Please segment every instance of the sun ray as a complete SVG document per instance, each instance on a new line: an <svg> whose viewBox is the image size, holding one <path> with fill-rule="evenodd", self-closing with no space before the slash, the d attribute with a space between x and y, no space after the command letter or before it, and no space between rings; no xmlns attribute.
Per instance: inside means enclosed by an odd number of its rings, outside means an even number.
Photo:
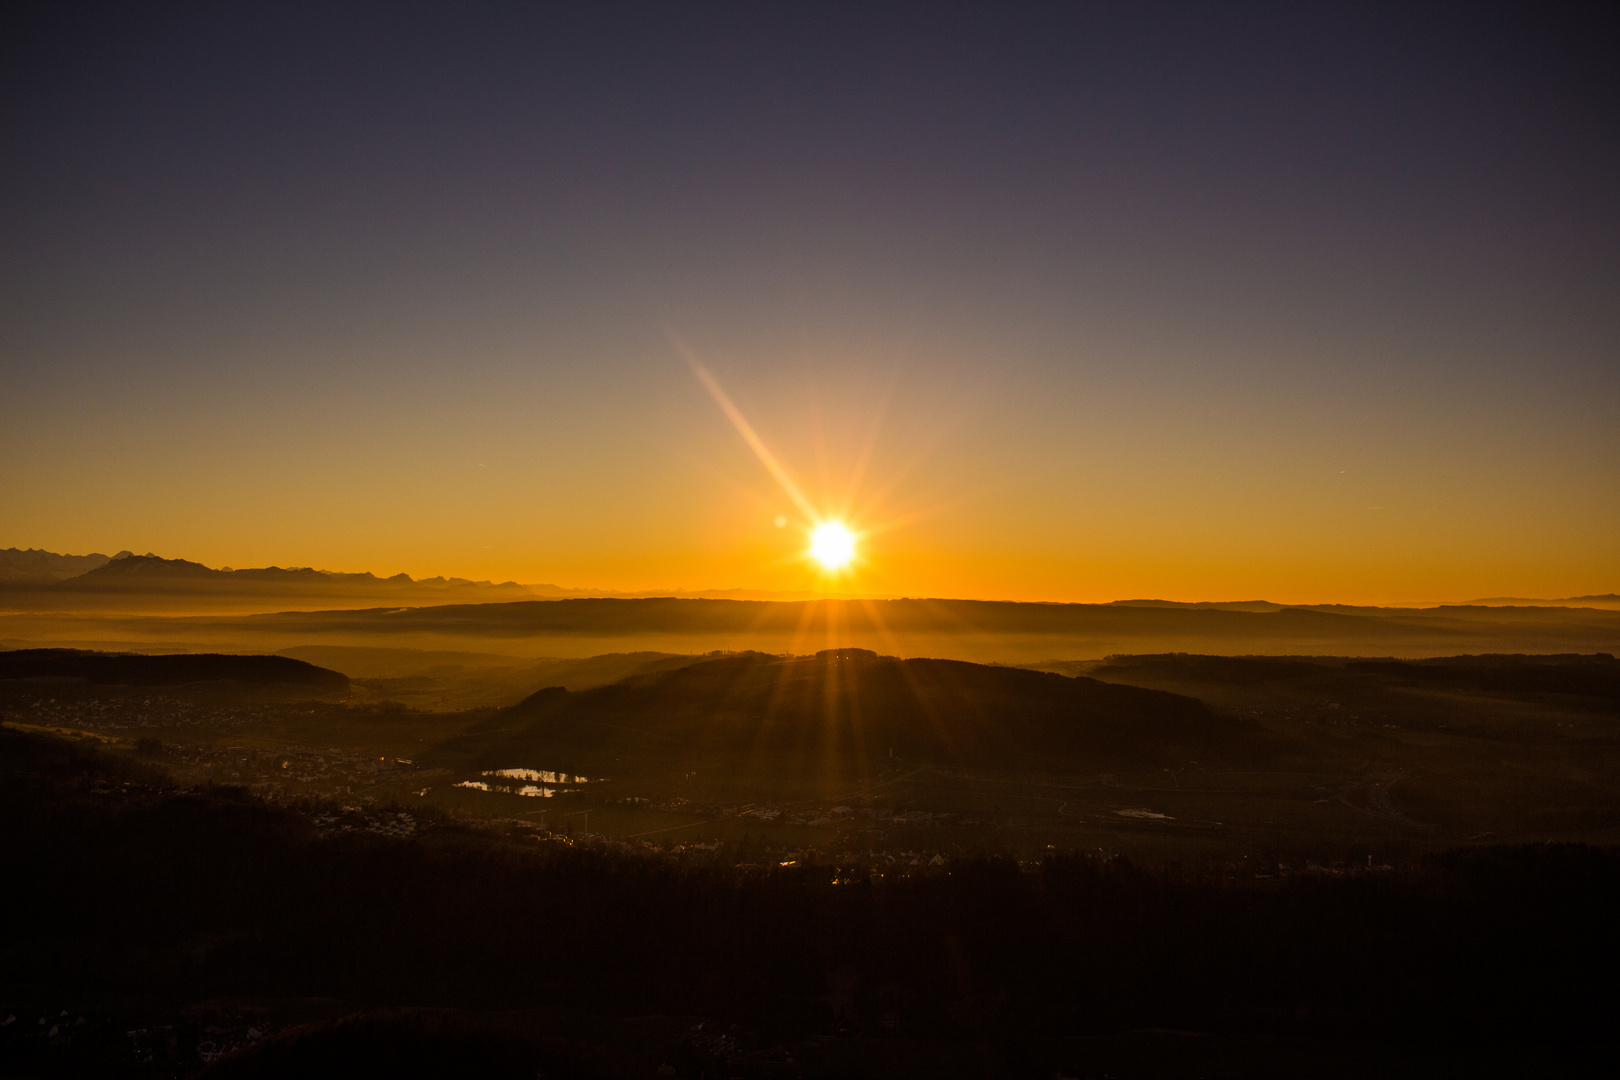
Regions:
<svg viewBox="0 0 1620 1080"><path fill-rule="evenodd" d="M898 389L901 370L897 366L892 372L888 384L879 401L870 429L857 454L848 487L846 502L840 511L847 517L854 512L853 500L864 484L866 474L877 448L889 408Z"/></svg>
<svg viewBox="0 0 1620 1080"><path fill-rule="evenodd" d="M714 377L684 346L677 342L676 346L722 411L759 460L801 512L812 520L819 520L820 516L813 504L808 500L793 477L772 452Z"/></svg>
<svg viewBox="0 0 1620 1080"><path fill-rule="evenodd" d="M910 456L896 475L878 478L874 487L873 467L894 396L898 391L900 372L896 369L878 396L876 411L858 445L851 473L842 484L833 479L819 401L812 387L801 402L812 418L813 479L820 485L813 492L775 451L692 349L671 332L668 339L779 489L797 511L796 529L805 537L805 546L770 562L772 566L801 566L815 571L811 590L818 596L836 596L874 569L862 548L868 539L891 533L944 508L882 509L893 493L931 451L929 446ZM829 624L823 628L834 635L824 647L834 647L839 629ZM778 518L778 528L785 526L786 518Z"/></svg>

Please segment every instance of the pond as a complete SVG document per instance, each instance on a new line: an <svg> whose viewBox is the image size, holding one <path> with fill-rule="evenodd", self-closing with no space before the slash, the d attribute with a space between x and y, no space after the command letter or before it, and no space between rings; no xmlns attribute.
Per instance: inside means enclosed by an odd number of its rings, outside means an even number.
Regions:
<svg viewBox="0 0 1620 1080"><path fill-rule="evenodd" d="M526 768L506 768L508 769L487 770L482 773L483 776L491 776L549 784L579 784L598 782L582 776L559 772Z"/></svg>
<svg viewBox="0 0 1620 1080"><path fill-rule="evenodd" d="M452 785L459 788L527 797L550 798L579 791L578 785L601 782L600 778L593 779L564 772L526 768L508 768L482 771L481 776L512 780L531 781L520 786L490 782L486 780L465 780Z"/></svg>

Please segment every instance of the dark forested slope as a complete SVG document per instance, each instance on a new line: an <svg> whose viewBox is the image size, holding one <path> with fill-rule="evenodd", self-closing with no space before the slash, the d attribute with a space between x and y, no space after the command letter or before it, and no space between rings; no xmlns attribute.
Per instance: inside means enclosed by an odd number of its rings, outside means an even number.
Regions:
<svg viewBox="0 0 1620 1080"><path fill-rule="evenodd" d="M1254 730L1239 721L1218 715L1197 700L1173 694L1043 673L954 661L884 657L850 648L793 659L749 653L710 660L580 693L553 688L533 695L492 722L483 758L492 765L542 758L581 772L651 754L664 767L725 760L752 769L793 768L834 773L865 770L878 760L925 761L960 767L1014 767L1041 770L1072 765L1171 760L1258 749Z"/></svg>
<svg viewBox="0 0 1620 1080"><path fill-rule="evenodd" d="M80 746L0 729L0 814L8 823L10 887L0 893L0 953L7 958L1 1005L23 1021L0 1028L0 1074L192 1076L216 1029L203 1030L184 1003L236 1001L264 1013L266 1002L324 999L493 1010L561 1006L615 1016L694 1015L733 1035L752 1028L775 1056L689 1039L674 1076L1064 1076L1114 1043L1096 1041L1145 1030L1213 1033L1188 1045L1207 1057L1169 1075L1240 1075L1212 1066L1230 1048L1304 1039L1311 1052L1291 1068L1243 1069L1241 1075L1437 1075L1432 1069L1328 1068L1338 1054L1381 1047L1381 1059L1443 1061L1466 1075L1568 1075L1559 1058L1606 1051L1620 866L1613 851L1553 845L1457 852L1393 871L1295 879L1273 887L1229 888L1083 855L1050 855L1037 869L1002 860L960 861L941 873L879 880L812 863L764 873L554 845L537 850L420 816L415 840L344 831L232 789L178 790L157 770ZM591 1068L541 1068L545 1076L647 1076L599 1055ZM311 1066L348 1060L342 1046L310 1046ZM1141 1062L1112 1075L1168 1075ZM846 1059L815 1068L804 1048ZM1464 1067L1499 1056L1513 1068Z"/></svg>
<svg viewBox="0 0 1620 1080"><path fill-rule="evenodd" d="M0 679L66 678L83 680L95 684L159 686L228 680L246 683L277 683L306 686L330 690L346 688L350 681L344 674L284 656L200 654L150 655L99 652L68 649L31 649L0 652Z"/></svg>

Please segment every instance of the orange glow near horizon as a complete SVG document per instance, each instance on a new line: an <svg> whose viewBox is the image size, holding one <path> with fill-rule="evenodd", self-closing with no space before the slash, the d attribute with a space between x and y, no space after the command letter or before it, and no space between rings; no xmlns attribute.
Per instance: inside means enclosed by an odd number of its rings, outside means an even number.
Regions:
<svg viewBox="0 0 1620 1080"><path fill-rule="evenodd" d="M80 440L7 475L8 544L71 554L151 551L216 567L288 566L646 593L737 589L784 596L920 597L1057 602L1266 600L1283 603L1427 604L1495 597L1560 598L1612 592L1617 504L1586 496L1613 483L1603 457L1588 455L1579 474L1555 469L1553 442L1505 441L1459 460L1409 444L1368 446L1259 422L1274 398L1226 399L1226 413L1075 388L1008 389L991 379L958 385L936 380L908 351L874 342L819 340L794 353L761 339L706 346L704 356L666 337L645 381L617 396L532 417L542 379L472 403L448 386L431 408L392 402L375 414L278 412L270 389L255 397L271 419L229 430L224 407L210 424L178 425L161 440L146 411L119 408ZM855 534L856 556L834 573L810 554L812 531L832 520ZM1532 514L1498 513L1499 483L1537 477ZM412 441L398 441L398 415L411 416ZM313 425L309 441L283 437L300 423ZM127 468L104 467L121 453Z"/></svg>
<svg viewBox="0 0 1620 1080"><path fill-rule="evenodd" d="M788 352L760 354L772 377L748 373L753 345L711 349L728 382L666 343L650 387L600 405L557 411L538 426L520 405L534 386L464 407L451 396L414 416L415 441L396 443L386 416L336 414L308 440L285 440L301 413L236 429L176 426L163 442L141 410L123 410L56 456L6 476L7 545L73 554L129 549L221 567L308 566L334 571L503 581L639 593L733 589L778 594L1069 602L1266 600L1283 603L1424 604L1494 597L1558 598L1615 592L1612 551L1620 510L1585 493L1610 484L1603 458L1589 458L1590 480L1541 467L1549 443L1504 442L1525 461L1498 460L1489 447L1464 462L1425 463L1402 447L1366 449L1346 468L1341 445L1318 446L1257 422L1234 444L1228 417L1179 412L1162 403L1145 416L1120 399L1084 402L1056 416L1005 390L947 387L920 376L890 376L909 362L903 354L843 344L841 365L816 367ZM1532 514L1504 515L1469 477L1490 467L1492 477L1541 476ZM856 535L856 556L835 574L810 555L812 531L834 520ZM128 468L104 467L125 452Z"/></svg>

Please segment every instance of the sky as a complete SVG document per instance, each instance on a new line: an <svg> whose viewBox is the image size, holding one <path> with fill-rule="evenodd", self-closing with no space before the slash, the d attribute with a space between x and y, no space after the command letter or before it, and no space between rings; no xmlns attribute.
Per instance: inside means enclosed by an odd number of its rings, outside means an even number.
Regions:
<svg viewBox="0 0 1620 1080"><path fill-rule="evenodd" d="M17 5L0 39L0 544L73 553L130 549L237 567L269 564L612 588L744 588L1059 601L1135 598L1373 603L1620 591L1620 102L1611 68L1620 43L1601 6L1070 4L259 4ZM804 560L808 527L829 517L858 533L858 562L834 578Z"/></svg>

